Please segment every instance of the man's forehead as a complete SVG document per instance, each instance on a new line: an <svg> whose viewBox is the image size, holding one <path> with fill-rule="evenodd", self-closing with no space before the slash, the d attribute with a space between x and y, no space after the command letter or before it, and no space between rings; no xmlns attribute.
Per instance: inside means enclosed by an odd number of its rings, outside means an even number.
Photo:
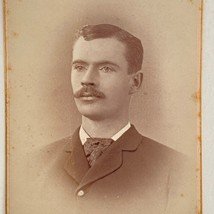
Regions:
<svg viewBox="0 0 214 214"><path fill-rule="evenodd" d="M73 51L76 51L78 49L84 49L89 48L90 50L101 49L103 48L111 50L118 49L125 51L125 44L118 40L114 37L106 38L98 38L91 40L86 40L82 37L79 37L74 44L73 49Z"/></svg>
<svg viewBox="0 0 214 214"><path fill-rule="evenodd" d="M110 38L100 38L87 41L82 37L80 37L75 43L73 49L73 60L76 59L83 59L99 61L100 60L107 60L120 61L120 62L125 60L126 62L125 51L125 46L123 43L112 37Z"/></svg>

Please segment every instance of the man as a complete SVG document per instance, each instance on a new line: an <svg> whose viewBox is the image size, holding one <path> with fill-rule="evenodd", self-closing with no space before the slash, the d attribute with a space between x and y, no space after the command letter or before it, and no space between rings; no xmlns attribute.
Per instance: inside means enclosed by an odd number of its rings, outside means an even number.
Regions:
<svg viewBox="0 0 214 214"><path fill-rule="evenodd" d="M77 107L82 117L82 124L74 133L72 137L65 138L43 149L44 158L41 164L48 163L39 174L39 182L43 181L43 186L39 191L39 197L33 199L38 202L42 208L39 213L143 213L149 214L166 213L195 213L194 184L191 176L188 158L169 148L139 134L135 128L129 121L129 106L132 95L139 90L142 83L143 75L141 70L143 58L143 48L140 40L119 27L108 24L84 26L80 31L73 47L71 75L71 80L74 97Z"/></svg>

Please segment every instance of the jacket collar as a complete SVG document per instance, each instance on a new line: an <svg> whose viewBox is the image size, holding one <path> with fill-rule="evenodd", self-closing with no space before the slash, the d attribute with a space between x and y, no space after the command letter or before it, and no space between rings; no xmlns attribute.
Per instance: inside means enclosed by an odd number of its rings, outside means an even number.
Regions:
<svg viewBox="0 0 214 214"><path fill-rule="evenodd" d="M72 141L66 147L66 152L69 152L70 154L66 162L64 167L68 174L74 178L79 185L77 191L86 186L110 174L119 169L122 165L123 161L123 157L122 152L127 151L132 152L137 150L138 146L141 142L142 137L137 131L133 125L132 125L130 129L121 136L117 141L113 143L103 155L96 161L94 165L90 168L87 160L82 146L79 137L79 129L76 130L73 136Z"/></svg>

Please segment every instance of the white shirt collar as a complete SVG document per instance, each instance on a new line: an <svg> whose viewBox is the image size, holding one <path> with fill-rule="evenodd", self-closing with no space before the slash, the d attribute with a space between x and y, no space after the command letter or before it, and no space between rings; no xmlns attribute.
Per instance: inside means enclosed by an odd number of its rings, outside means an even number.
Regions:
<svg viewBox="0 0 214 214"><path fill-rule="evenodd" d="M131 126L130 121L129 123L116 133L116 134L111 137L111 139L115 141L125 133ZM87 140L87 138L91 138L90 137L83 128L81 125L79 132L79 136L83 146L84 144Z"/></svg>

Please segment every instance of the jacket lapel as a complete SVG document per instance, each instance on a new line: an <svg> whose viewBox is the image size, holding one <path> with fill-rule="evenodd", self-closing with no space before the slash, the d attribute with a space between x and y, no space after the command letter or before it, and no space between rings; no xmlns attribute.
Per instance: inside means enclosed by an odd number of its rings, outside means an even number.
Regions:
<svg viewBox="0 0 214 214"><path fill-rule="evenodd" d="M69 175L73 177L75 181L79 184L86 173L89 169L89 165L84 152L81 142L79 138L79 127L73 134L71 142L68 143L65 148L65 152L70 153L64 165L64 168Z"/></svg>
<svg viewBox="0 0 214 214"><path fill-rule="evenodd" d="M122 153L125 151L132 152L137 150L139 144L141 143L142 137L136 130L133 125L132 125L130 129L124 134L115 142L111 145L108 149L95 163L86 173L78 187L77 190L78 191L88 185L110 174L119 169L122 165L123 161L123 157Z"/></svg>

